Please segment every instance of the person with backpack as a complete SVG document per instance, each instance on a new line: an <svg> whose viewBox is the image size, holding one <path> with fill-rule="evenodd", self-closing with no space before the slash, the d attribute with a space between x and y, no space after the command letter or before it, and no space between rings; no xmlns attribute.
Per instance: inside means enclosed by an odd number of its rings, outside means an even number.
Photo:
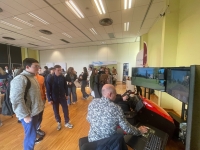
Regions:
<svg viewBox="0 0 200 150"><path fill-rule="evenodd" d="M38 119L39 117L39 113L43 111L44 107L44 103L43 103L41 98L40 87L36 78L35 79L35 74L37 73L40 66L39 65L38 61L32 58L27 58L23 60L23 66L25 70L19 75L14 78L11 82L10 94L10 98L12 105L13 110L18 118L22 123L25 132L24 145L24 150L33 150L34 148L36 138L37 134L37 128L39 123ZM28 84L29 86L27 90L27 88Z"/></svg>
<svg viewBox="0 0 200 150"><path fill-rule="evenodd" d="M54 68L55 74L51 76L48 76L46 84L47 94L49 105L50 103L53 107L53 111L54 111L55 118L58 124L57 127L58 132L60 129L61 131L61 118L59 112L59 104L61 105L63 110L65 121L65 127L72 128L73 128L73 126L69 121L69 115L67 102L68 96L68 88L67 83L65 78L62 74L62 70L60 65L55 65Z"/></svg>

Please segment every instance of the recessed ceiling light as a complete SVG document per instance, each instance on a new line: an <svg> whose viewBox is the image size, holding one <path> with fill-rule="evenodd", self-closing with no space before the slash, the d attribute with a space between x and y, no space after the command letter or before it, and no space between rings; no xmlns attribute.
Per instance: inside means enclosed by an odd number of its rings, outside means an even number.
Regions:
<svg viewBox="0 0 200 150"><path fill-rule="evenodd" d="M104 18L100 20L99 23L103 26L108 26L112 24L113 22L113 20L109 18Z"/></svg>
<svg viewBox="0 0 200 150"><path fill-rule="evenodd" d="M40 32L47 35L51 35L53 33L50 31L41 29L40 31L39 29Z"/></svg>
<svg viewBox="0 0 200 150"><path fill-rule="evenodd" d="M7 25L14 28L21 30L22 28L15 25L9 23L1 20L0 22L3 24Z"/></svg>
<svg viewBox="0 0 200 150"><path fill-rule="evenodd" d="M41 22L44 24L48 25L49 23L36 15L30 12L26 14L28 14L28 15Z"/></svg>
<svg viewBox="0 0 200 150"><path fill-rule="evenodd" d="M66 43L70 43L71 42L64 40L66 39L59 39L62 41Z"/></svg>
<svg viewBox="0 0 200 150"><path fill-rule="evenodd" d="M15 17L13 19L22 23L31 27L35 26L19 18Z"/></svg>
<svg viewBox="0 0 200 150"><path fill-rule="evenodd" d="M132 0L124 0L124 9L128 9L126 8L130 9L132 4ZM127 3L127 1L128 1L128 2Z"/></svg>
<svg viewBox="0 0 200 150"><path fill-rule="evenodd" d="M129 22L125 22L127 23L124 23L124 31L128 31L129 29Z"/></svg>
<svg viewBox="0 0 200 150"><path fill-rule="evenodd" d="M68 37L68 38L72 38L70 35L64 32L62 34Z"/></svg>
<svg viewBox="0 0 200 150"><path fill-rule="evenodd" d="M49 39L43 36L39 36L42 38L48 40L52 40L50 39Z"/></svg>
<svg viewBox="0 0 200 150"><path fill-rule="evenodd" d="M16 39L9 37L1 37L8 40L16 40Z"/></svg>
<svg viewBox="0 0 200 150"><path fill-rule="evenodd" d="M95 35L97 35L97 32L92 28L88 29Z"/></svg>
<svg viewBox="0 0 200 150"><path fill-rule="evenodd" d="M72 11L80 18L84 18L84 15L82 13L72 0L67 0L69 1L65 1L65 2Z"/></svg>
<svg viewBox="0 0 200 150"><path fill-rule="evenodd" d="M97 0L99 1L95 0L94 1L100 14L103 14L101 13L105 14L105 10L103 5L102 0Z"/></svg>
<svg viewBox="0 0 200 150"><path fill-rule="evenodd" d="M29 45L38 46L40 46L32 43L28 43Z"/></svg>

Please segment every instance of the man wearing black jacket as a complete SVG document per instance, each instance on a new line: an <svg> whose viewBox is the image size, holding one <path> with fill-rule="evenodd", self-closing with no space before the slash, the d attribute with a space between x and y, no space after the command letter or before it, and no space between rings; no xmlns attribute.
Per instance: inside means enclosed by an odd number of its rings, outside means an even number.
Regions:
<svg viewBox="0 0 200 150"><path fill-rule="evenodd" d="M46 89L47 87L47 92L48 102L53 105L53 107L55 118L58 123L57 130L60 130L61 128L61 118L59 114L59 104L61 104L63 110L65 121L65 127L72 128L73 128L73 126L69 121L69 115L67 102L68 96L68 88L65 77L62 74L62 70L60 65L56 65L54 66L55 72L56 73L52 76L47 78L47 84Z"/></svg>

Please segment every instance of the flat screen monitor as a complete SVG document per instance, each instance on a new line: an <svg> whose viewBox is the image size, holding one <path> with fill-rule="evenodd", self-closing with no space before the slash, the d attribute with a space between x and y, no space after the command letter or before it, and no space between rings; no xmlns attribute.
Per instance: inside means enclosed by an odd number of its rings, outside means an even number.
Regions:
<svg viewBox="0 0 200 150"><path fill-rule="evenodd" d="M168 68L167 73L166 91L167 93L184 103L188 104L189 94L189 88L190 82L189 84L190 76L190 69L191 68L187 67L182 68L179 67L175 68Z"/></svg>
<svg viewBox="0 0 200 150"><path fill-rule="evenodd" d="M164 68L155 67L145 68L133 67L132 69L132 73L131 84L133 85L140 86L152 89L161 91L165 91L165 84L166 72Z"/></svg>

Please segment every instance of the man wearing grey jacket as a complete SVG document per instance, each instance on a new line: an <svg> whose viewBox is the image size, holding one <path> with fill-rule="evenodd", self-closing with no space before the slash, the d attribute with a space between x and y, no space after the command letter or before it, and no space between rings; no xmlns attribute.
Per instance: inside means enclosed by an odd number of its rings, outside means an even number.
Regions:
<svg viewBox="0 0 200 150"><path fill-rule="evenodd" d="M23 66L25 70L19 75L17 76L11 81L10 98L12 105L12 107L16 115L20 121L21 121L24 128L25 133L24 144L24 150L33 150L34 148L37 133L36 132L37 127L39 122L38 121L38 114L43 111L44 107L44 104L41 99L40 88L37 79L36 80L35 75L38 71L39 67L38 61L32 58L27 58L23 60ZM31 84L30 88L28 90L26 98L25 95L25 90L28 83L28 78Z"/></svg>

